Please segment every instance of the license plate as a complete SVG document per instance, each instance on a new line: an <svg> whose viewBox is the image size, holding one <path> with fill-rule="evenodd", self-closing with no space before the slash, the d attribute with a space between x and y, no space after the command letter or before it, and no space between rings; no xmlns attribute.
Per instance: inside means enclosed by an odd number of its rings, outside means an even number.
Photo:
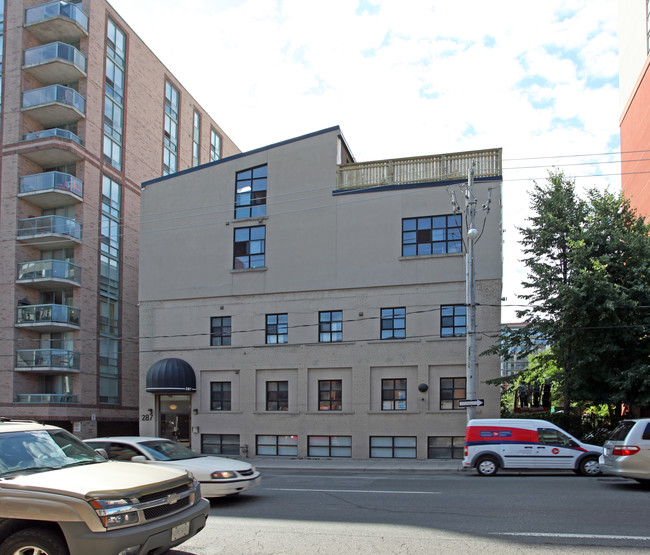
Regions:
<svg viewBox="0 0 650 555"><path fill-rule="evenodd" d="M190 523L189 521L175 527L171 529L171 542L175 541L188 535L190 530Z"/></svg>

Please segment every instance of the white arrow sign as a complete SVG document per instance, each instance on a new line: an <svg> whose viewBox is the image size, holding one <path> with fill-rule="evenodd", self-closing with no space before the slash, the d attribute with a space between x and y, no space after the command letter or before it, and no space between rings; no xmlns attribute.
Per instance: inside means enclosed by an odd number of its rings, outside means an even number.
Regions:
<svg viewBox="0 0 650 555"><path fill-rule="evenodd" d="M484 399L469 400L465 399L466 400L460 400L458 403L459 407L475 407L484 406Z"/></svg>

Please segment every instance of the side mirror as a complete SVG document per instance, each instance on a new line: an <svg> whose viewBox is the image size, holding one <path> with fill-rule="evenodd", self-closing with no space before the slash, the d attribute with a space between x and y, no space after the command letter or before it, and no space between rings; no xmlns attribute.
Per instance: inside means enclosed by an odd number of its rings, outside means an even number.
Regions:
<svg viewBox="0 0 650 555"><path fill-rule="evenodd" d="M147 462L147 460L145 456L141 455L136 455L131 458L131 461L136 462Z"/></svg>
<svg viewBox="0 0 650 555"><path fill-rule="evenodd" d="M108 459L109 459L107 452L104 448L96 448L95 451L105 458Z"/></svg>

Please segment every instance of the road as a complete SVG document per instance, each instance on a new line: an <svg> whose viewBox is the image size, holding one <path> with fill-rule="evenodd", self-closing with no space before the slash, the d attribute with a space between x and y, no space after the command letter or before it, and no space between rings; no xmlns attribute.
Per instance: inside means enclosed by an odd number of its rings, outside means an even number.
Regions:
<svg viewBox="0 0 650 555"><path fill-rule="evenodd" d="M265 471L263 486L237 497L213 500L206 530L173 551L169 555L269 555L273 554L294 555L313 554L360 555L454 553L627 553L650 550L650 529L647 516L650 512L650 492L631 481L611 477L586 478L567 473L530 474L512 473L485 478L467 472L411 473L309 471L275 471Z"/></svg>

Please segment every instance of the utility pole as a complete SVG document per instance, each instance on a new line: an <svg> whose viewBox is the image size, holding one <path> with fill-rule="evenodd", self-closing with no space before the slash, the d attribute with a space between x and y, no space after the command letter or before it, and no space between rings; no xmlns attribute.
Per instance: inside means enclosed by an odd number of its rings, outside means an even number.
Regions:
<svg viewBox="0 0 650 555"><path fill-rule="evenodd" d="M465 192L466 204L467 232L466 273L466 400L477 400L477 378L476 374L477 368L476 339L476 293L474 248L478 233L475 224L476 206L477 202L474 196L474 161L468 169L468 178L467 187ZM467 421L476 417L476 406L467 406Z"/></svg>

